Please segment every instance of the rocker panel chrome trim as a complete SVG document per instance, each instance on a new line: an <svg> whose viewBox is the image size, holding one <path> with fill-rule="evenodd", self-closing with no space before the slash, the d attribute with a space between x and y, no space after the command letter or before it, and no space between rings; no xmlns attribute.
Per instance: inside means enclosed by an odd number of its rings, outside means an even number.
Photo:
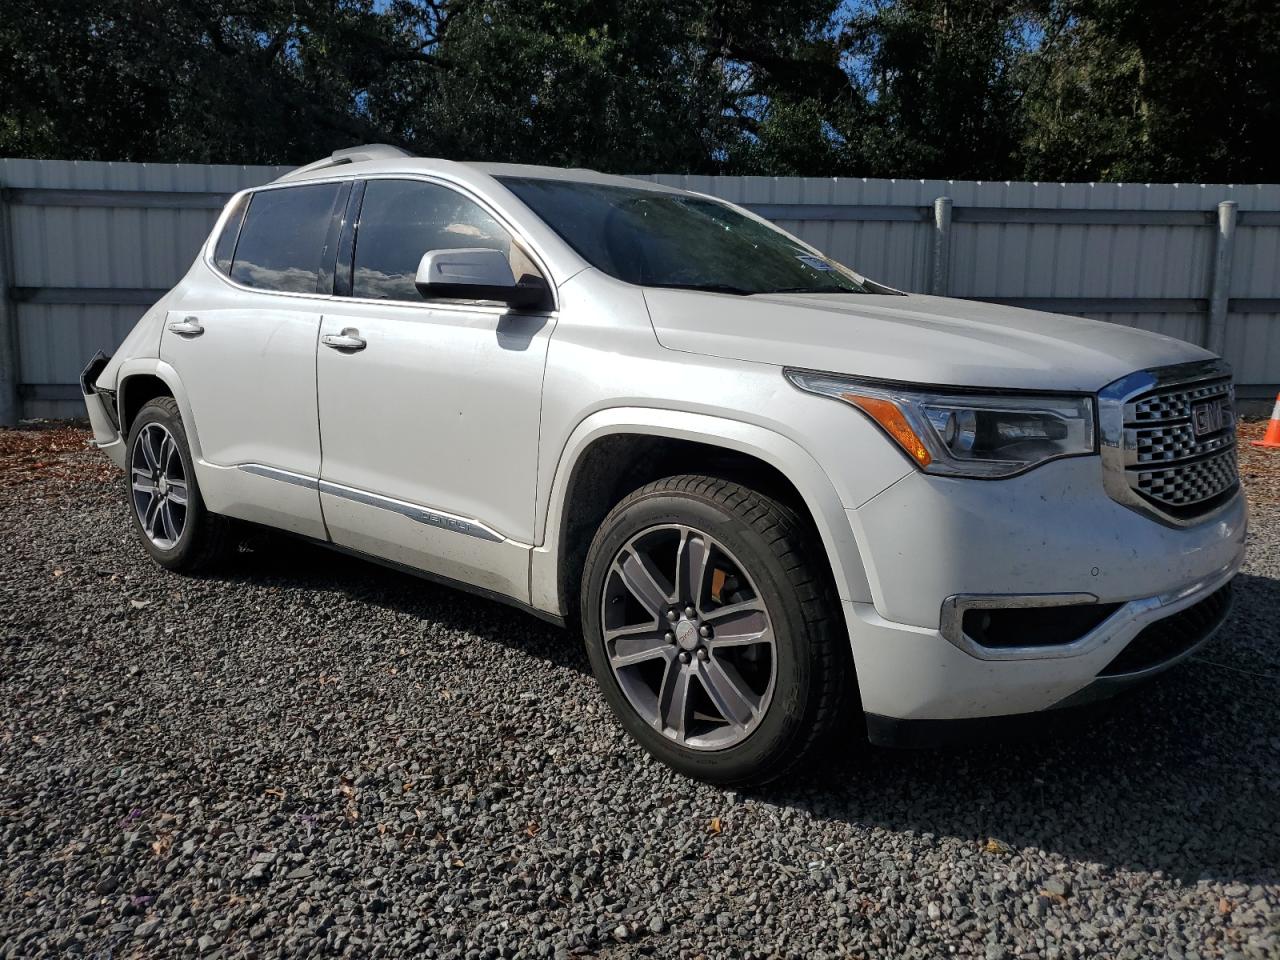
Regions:
<svg viewBox="0 0 1280 960"><path fill-rule="evenodd" d="M504 542L507 538L476 520L446 513L355 488L320 480L319 492L397 513L415 521L491 542Z"/></svg>
<svg viewBox="0 0 1280 960"><path fill-rule="evenodd" d="M319 483L315 478L305 475L256 463L247 463L236 466L240 470L258 476L312 489L316 489Z"/></svg>
<svg viewBox="0 0 1280 960"><path fill-rule="evenodd" d="M239 470L255 475L316 490L323 493L396 513L418 522L490 542L504 542L507 538L479 521L436 510L367 491L256 463L237 464Z"/></svg>

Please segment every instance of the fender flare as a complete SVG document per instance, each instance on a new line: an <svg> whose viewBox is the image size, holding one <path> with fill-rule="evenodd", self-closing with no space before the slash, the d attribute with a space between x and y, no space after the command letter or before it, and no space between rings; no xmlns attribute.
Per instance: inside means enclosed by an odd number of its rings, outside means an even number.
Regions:
<svg viewBox="0 0 1280 960"><path fill-rule="evenodd" d="M793 440L762 426L718 416L645 407L613 407L595 412L579 423L564 445L547 496L540 545L533 550L530 574L531 597L534 607L563 615L559 588L565 499L570 479L584 452L597 440L611 435L636 434L692 441L750 455L776 469L794 485L815 523L841 600L871 601L871 592L865 568L844 506L826 473L814 457Z"/></svg>
<svg viewBox="0 0 1280 960"><path fill-rule="evenodd" d="M117 373L117 416L122 426L125 397L127 393L127 382L129 378L141 375L153 376L161 380L168 387L179 407L193 460L199 462L203 460L203 454L186 390L178 373L170 364L157 358L136 358L125 361Z"/></svg>

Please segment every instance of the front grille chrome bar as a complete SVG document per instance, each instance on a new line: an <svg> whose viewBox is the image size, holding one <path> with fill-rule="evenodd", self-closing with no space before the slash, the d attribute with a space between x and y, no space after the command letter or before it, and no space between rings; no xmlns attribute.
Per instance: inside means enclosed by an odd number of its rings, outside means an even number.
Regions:
<svg viewBox="0 0 1280 960"><path fill-rule="evenodd" d="M1099 423L1105 490L1114 500L1175 527L1202 523L1230 503L1239 488L1236 453L1234 394L1229 365L1219 359L1153 369L1132 374L1107 386L1099 394Z"/></svg>

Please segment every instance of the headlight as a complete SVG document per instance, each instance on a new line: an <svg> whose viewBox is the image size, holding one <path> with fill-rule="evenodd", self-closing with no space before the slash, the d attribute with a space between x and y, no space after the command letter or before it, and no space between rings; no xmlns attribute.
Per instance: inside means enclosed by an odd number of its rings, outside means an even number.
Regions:
<svg viewBox="0 0 1280 960"><path fill-rule="evenodd" d="M1093 399L1085 396L1055 395L945 393L788 369L785 376L801 390L842 400L864 411L925 472L955 476L993 478L1010 476L1057 458L1092 454L1096 451Z"/></svg>

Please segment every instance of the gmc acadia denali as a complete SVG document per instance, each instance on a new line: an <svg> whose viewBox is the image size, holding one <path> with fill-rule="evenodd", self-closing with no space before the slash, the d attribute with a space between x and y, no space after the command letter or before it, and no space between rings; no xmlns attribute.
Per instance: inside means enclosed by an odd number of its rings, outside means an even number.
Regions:
<svg viewBox="0 0 1280 960"><path fill-rule="evenodd" d="M723 784L778 777L858 713L873 743L926 743L976 722L1079 703L1109 694L1187 657L1223 623L1243 549L1247 516L1237 477L1232 380L1222 360L1179 340L1107 323L900 292L867 279L745 210L710 197L589 171L423 160L386 146L352 148L232 198L187 276L140 320L113 358L94 357L81 384L98 445L122 468L140 542L160 565L183 572L211 564L228 546L237 520L261 524L480 592L580 629L599 684L623 726L651 753L683 773Z"/></svg>

